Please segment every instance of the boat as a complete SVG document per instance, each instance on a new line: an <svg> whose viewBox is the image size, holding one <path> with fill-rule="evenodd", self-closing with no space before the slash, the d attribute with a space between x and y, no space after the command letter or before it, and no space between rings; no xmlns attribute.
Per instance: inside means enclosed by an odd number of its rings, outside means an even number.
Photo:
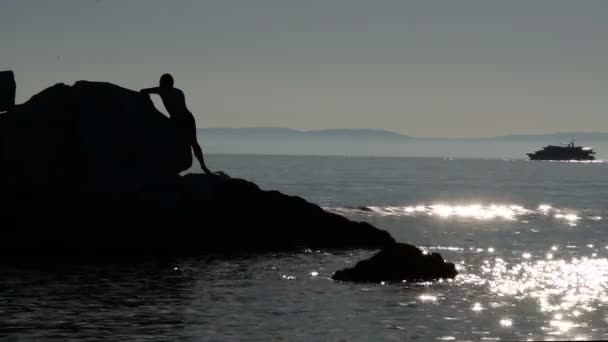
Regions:
<svg viewBox="0 0 608 342"><path fill-rule="evenodd" d="M565 146L563 145L558 146L554 145L549 145L538 151L531 153L525 153L529 156L530 160L539 160L562 161L586 161L595 160L593 148L589 147L575 146L574 140Z"/></svg>

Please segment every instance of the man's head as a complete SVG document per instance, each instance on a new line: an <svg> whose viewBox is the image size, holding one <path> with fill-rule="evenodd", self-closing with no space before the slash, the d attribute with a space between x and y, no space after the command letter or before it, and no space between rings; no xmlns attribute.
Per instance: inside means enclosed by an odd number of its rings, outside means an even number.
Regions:
<svg viewBox="0 0 608 342"><path fill-rule="evenodd" d="M170 74L166 73L162 75L159 82L159 86L162 88L172 88L174 84L174 80L172 76Z"/></svg>

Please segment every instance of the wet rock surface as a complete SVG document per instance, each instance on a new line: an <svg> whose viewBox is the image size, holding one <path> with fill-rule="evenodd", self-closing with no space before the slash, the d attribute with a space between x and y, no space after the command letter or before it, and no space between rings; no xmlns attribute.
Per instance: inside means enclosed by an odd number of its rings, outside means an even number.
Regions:
<svg viewBox="0 0 608 342"><path fill-rule="evenodd" d="M377 282L428 281L443 278L454 278L457 274L454 263L446 263L438 253L426 254L415 246L403 243L395 243L387 246L369 259L358 262L354 267L341 270L334 273L333 280L359 282Z"/></svg>

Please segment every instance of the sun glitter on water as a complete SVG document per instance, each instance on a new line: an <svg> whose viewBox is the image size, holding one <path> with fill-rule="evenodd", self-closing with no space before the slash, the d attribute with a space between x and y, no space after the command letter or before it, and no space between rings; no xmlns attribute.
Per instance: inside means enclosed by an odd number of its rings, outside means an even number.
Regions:
<svg viewBox="0 0 608 342"><path fill-rule="evenodd" d="M604 308L608 303L608 258L584 257L559 258L555 255L560 249L556 246L552 246L549 252L539 253L537 257L530 253L526 252L515 262L509 262L499 257L491 257L483 261L478 273L467 270L457 277L457 283L463 284L474 284L485 287L498 298L502 299L502 305L508 305L513 301L532 300L538 307L538 311L545 314L547 318L546 325L543 329L550 335L570 334L578 328L584 328L586 324L583 319L586 313L590 313ZM475 301L470 310L477 312L485 309L485 303ZM500 327L510 327L514 321L506 318L499 321Z"/></svg>
<svg viewBox="0 0 608 342"><path fill-rule="evenodd" d="M526 218L534 216L547 216L575 228L583 219L596 221L603 220L602 216L597 215L581 216L576 210L555 208L548 204L541 204L534 208L527 208L521 205L513 204L482 204L478 203L466 204L453 204L437 203L428 205L423 204L408 206L366 206L354 208L325 208L327 210L346 215L354 214L388 216L436 217L442 219L457 219L487 221L495 220L514 221L525 221Z"/></svg>

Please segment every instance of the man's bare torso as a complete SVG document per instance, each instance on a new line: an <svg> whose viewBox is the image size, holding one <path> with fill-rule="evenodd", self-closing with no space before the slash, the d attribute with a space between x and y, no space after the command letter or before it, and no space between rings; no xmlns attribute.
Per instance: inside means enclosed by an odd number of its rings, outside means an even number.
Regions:
<svg viewBox="0 0 608 342"><path fill-rule="evenodd" d="M174 88L165 90L165 89L160 90L159 93L163 103L171 118L179 120L182 116L190 116L192 115L189 111L186 106L184 93L180 89Z"/></svg>

